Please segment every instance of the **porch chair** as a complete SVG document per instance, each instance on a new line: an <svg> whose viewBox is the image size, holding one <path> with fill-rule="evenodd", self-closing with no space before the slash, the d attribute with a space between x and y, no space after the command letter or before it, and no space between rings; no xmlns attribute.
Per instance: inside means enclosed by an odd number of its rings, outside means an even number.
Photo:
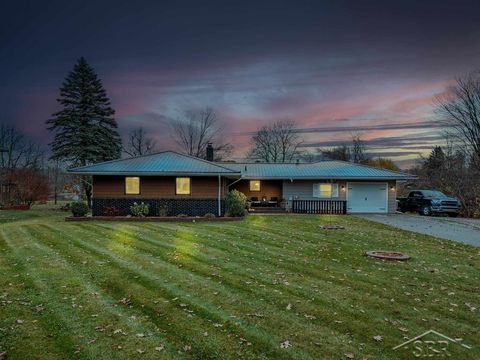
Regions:
<svg viewBox="0 0 480 360"><path fill-rule="evenodd" d="M270 201L268 201L268 205L272 207L274 207L278 206L278 197L271 197Z"/></svg>
<svg viewBox="0 0 480 360"><path fill-rule="evenodd" d="M258 197L251 197L250 202L251 200L251 205L252 207L260 205L261 203L258 199Z"/></svg>

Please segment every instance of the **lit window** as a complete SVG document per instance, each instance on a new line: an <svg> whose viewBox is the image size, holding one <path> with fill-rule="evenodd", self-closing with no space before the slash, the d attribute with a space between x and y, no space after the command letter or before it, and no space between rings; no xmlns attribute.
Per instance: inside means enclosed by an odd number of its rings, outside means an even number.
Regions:
<svg viewBox="0 0 480 360"><path fill-rule="evenodd" d="M176 194L179 195L189 195L191 192L191 187L190 178L186 177L179 177L177 178L176 179Z"/></svg>
<svg viewBox="0 0 480 360"><path fill-rule="evenodd" d="M126 177L125 180L125 194L129 194L136 195L140 194L140 178L138 177Z"/></svg>
<svg viewBox="0 0 480 360"><path fill-rule="evenodd" d="M251 191L260 191L261 189L261 184L260 180L250 180L249 184L250 190Z"/></svg>
<svg viewBox="0 0 480 360"><path fill-rule="evenodd" d="M319 197L329 197L331 196L331 192L332 188L331 184L319 184Z"/></svg>
<svg viewBox="0 0 480 360"><path fill-rule="evenodd" d="M338 184L322 183L318 184L314 184L313 187L313 197L324 198L338 197Z"/></svg>

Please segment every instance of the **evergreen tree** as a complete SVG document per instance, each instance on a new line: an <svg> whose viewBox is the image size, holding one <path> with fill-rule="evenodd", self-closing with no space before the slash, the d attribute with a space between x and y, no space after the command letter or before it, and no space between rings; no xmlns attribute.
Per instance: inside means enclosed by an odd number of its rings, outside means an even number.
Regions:
<svg viewBox="0 0 480 360"><path fill-rule="evenodd" d="M117 130L117 124L113 116L114 112L101 82L94 70L82 56L67 77L60 88L60 96L57 100L63 109L53 114L53 118L47 121L48 129L55 133L54 141L50 144L53 160L65 160L71 167L82 166L113 159L119 158L121 153L121 139ZM90 204L91 194L91 180L87 177L83 177L82 182L89 205Z"/></svg>

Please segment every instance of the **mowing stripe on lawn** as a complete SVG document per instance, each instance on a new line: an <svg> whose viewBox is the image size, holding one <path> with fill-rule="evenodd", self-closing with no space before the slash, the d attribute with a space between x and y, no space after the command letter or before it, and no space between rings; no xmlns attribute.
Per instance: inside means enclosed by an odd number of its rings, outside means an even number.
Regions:
<svg viewBox="0 0 480 360"><path fill-rule="evenodd" d="M332 321L333 323L333 320ZM340 326L340 325L339 324L339 326Z"/></svg>
<svg viewBox="0 0 480 360"><path fill-rule="evenodd" d="M282 288L282 292L291 295L293 301L297 300L293 297L301 297L303 301L311 294L301 289L305 286L294 288L289 286ZM344 307L345 312L355 314L360 326L364 324L362 317L367 318L367 315L363 314L354 313L354 309L350 307L351 303L355 304L355 301L347 301ZM230 273L233 278L243 273L241 269L229 267L225 264L222 268L222 274ZM315 299L314 305L319 306L323 309L327 309L331 307L331 302L327 301L325 295ZM236 287L236 290L241 291L247 291L243 287L233 283L227 278L224 276L222 278L226 284ZM278 307L279 310L284 310L285 303L276 302L274 305ZM322 316L319 312L320 309L316 308L312 310L317 316L324 317L326 316L324 311ZM264 291L262 293L250 290L255 295L260 297L265 296ZM272 286L272 282L264 282L256 280L261 285ZM161 241L152 241L160 246L170 247L168 245L164 245ZM151 242L148 238L142 237L141 242ZM192 271L199 272L199 269L191 267ZM382 302L389 304L390 297ZM203 273L207 278L210 273L208 271ZM191 265L191 261L186 261L184 265ZM352 289L346 286L345 292L350 291ZM138 245L135 250L137 254L140 249ZM252 274L245 274L249 278L253 278ZM199 259L199 256L191 256L194 258ZM248 287L251 289L258 289L255 287ZM306 284L306 286L311 286L313 284ZM331 301L338 301L332 298ZM302 281L307 279L302 277ZM303 269L295 269L299 271ZM347 332L349 329L345 329ZM208 264L208 259L206 261Z"/></svg>
<svg viewBox="0 0 480 360"><path fill-rule="evenodd" d="M124 281L126 273L124 269L119 268L123 272L118 276L109 275L107 281L102 288L110 293L117 295L117 298L125 297L129 297L137 304L136 309L150 316L151 320L158 326L165 325L164 318L159 319L157 310L152 308L151 304L145 305L141 303L145 301L136 295L140 293L146 297L153 299L167 300L167 297L162 298L158 293L142 285L136 288L137 292L130 292L126 285L129 285ZM210 337L206 339L202 339L201 344L196 340L194 335L198 337L199 333L192 334L188 335L190 319L185 319L185 313L179 311L178 306L167 304L170 310L180 314L170 316L169 324L168 330L177 327L176 341L185 341L177 344L177 349L188 343L192 345L199 344L196 348L197 354L201 356L202 347L206 348L206 353L211 359L215 352L214 345L214 337ZM38 241L43 241L48 242L48 238L52 233L35 229L35 233ZM92 257L91 253L85 257L85 253L75 256L67 252L64 257L69 256L71 262L76 256L78 263ZM104 259L106 257L96 252L93 257ZM72 243L68 242L64 248L71 247ZM135 281L139 282L140 278L136 276ZM111 261L108 265L111 267L113 264ZM171 300L175 294L170 294ZM58 245L54 249L59 250ZM208 324L211 331L211 324ZM231 344L232 348L236 344ZM95 270L91 273L95 274ZM77 246L77 244L72 245ZM86 251L86 249L81 250Z"/></svg>
<svg viewBox="0 0 480 360"><path fill-rule="evenodd" d="M97 254L101 259L110 258L109 266L114 266L121 270L125 274L129 274L135 277L135 281L143 286L144 290L149 292L152 287L158 287L168 294L165 298L173 298L177 297L182 298L182 301L190 304L189 308L196 308L195 314L207 318L213 318L218 322L223 322L226 328L233 330L240 328L245 333L245 337L253 342L257 342L257 348L259 348L263 354L268 354L272 355L276 353L285 357L286 353L281 353L279 346L280 340L273 342L270 334L264 333L259 329L254 326L245 324L242 320L238 320L232 321L229 314L220 309L210 306L206 306L205 299L196 300L188 297L188 293L174 285L168 285L159 281L158 277L140 268L102 248L84 242L76 239L74 234L61 233L63 238L70 238L72 242L70 243L83 249ZM298 348L289 355L298 358L309 358L304 354L300 353ZM150 307L146 304L142 311L147 311ZM49 228L52 233L57 230ZM211 326L211 322L204 325Z"/></svg>

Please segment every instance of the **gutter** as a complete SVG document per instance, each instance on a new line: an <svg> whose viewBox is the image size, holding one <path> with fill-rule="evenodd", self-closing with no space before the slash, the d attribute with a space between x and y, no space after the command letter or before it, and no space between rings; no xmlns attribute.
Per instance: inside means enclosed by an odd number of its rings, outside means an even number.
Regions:
<svg viewBox="0 0 480 360"><path fill-rule="evenodd" d="M89 172L75 171L75 169L71 169L66 171L69 173L79 175L89 175L94 176L92 175L105 176L114 176L112 175L119 176L217 176L221 176L240 175L240 172L233 173L224 172L226 173L222 173L214 172L216 173L200 172L193 173L189 172L164 172L166 171L158 172L140 172L142 171L132 172Z"/></svg>
<svg viewBox="0 0 480 360"><path fill-rule="evenodd" d="M280 176L282 177L263 177L247 176L240 178L246 180L291 180L289 181L298 180L368 180L373 181L378 180L376 181L389 180L403 180L418 179L418 176L394 177L374 177L376 176L368 177L353 177L341 176L337 177L325 176L298 177Z"/></svg>

